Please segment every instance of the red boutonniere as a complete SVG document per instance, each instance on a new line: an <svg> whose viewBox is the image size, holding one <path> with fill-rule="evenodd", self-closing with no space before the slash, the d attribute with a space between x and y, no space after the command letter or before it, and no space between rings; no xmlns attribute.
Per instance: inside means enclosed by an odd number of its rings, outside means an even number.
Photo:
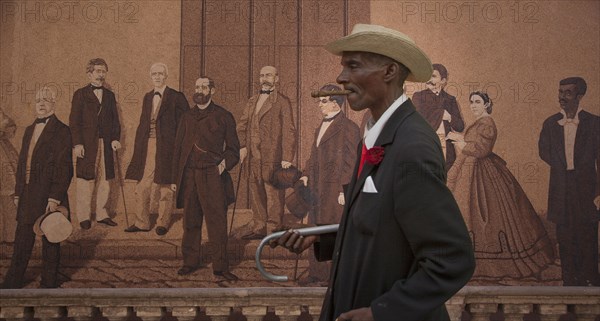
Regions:
<svg viewBox="0 0 600 321"><path fill-rule="evenodd" d="M375 166L380 164L383 159L385 150L383 147L379 146L373 146L373 147L367 150L365 161Z"/></svg>

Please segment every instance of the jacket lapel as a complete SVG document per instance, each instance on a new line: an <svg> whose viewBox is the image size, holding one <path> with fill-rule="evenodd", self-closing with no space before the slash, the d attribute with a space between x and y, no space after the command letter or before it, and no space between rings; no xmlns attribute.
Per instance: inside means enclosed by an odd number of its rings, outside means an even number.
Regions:
<svg viewBox="0 0 600 321"><path fill-rule="evenodd" d="M385 125L376 141L375 146L385 147L393 143L396 132L406 118L415 111L415 108L410 100L407 100L396 110L388 120ZM350 207L354 201L355 201L361 190L367 177L371 175L381 164L376 166L365 161L361 174L355 181L355 185L351 185L351 190ZM360 160L360 155L363 142L360 142L358 152L359 160L355 167L355 173L357 173ZM382 162L385 162L385 154Z"/></svg>
<svg viewBox="0 0 600 321"><path fill-rule="evenodd" d="M580 121L577 127L573 159L574 163L579 154L580 151L584 151L587 144L588 139L590 135L587 130L592 126L588 126L589 116L586 112L582 110L578 116Z"/></svg>
<svg viewBox="0 0 600 321"><path fill-rule="evenodd" d="M333 120L332 119L332 124L328 127L320 141L320 145L324 144L325 142L334 136L341 130L341 117L344 117L344 115L340 114ZM318 137L318 131L317 133L317 139Z"/></svg>
<svg viewBox="0 0 600 321"><path fill-rule="evenodd" d="M32 154L32 159L34 154L35 156L37 151L41 146L43 146L48 143L54 135L54 131L56 130L56 122L58 121L55 115L52 115L49 119L37 141Z"/></svg>
<svg viewBox="0 0 600 321"><path fill-rule="evenodd" d="M259 112L259 122L265 114L271 109L276 102L277 100L277 92L278 91L274 90L273 91L264 103Z"/></svg>
<svg viewBox="0 0 600 321"><path fill-rule="evenodd" d="M562 164L566 167L565 143L564 131L564 127L557 123L555 125L555 129L552 134L554 136L552 141L556 141L560 143L556 146L556 152L558 155L558 157Z"/></svg>
<svg viewBox="0 0 600 321"><path fill-rule="evenodd" d="M168 87L166 87L163 93L163 95L160 101L160 103L158 107L158 114L156 118L157 119L158 119L164 114L166 109L167 109L166 106L168 106L169 100L172 98L170 92L170 88Z"/></svg>

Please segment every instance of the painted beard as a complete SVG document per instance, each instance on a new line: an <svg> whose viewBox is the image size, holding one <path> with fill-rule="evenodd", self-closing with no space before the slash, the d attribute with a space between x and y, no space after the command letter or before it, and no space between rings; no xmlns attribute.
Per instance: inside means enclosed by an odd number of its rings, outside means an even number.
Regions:
<svg viewBox="0 0 600 321"><path fill-rule="evenodd" d="M207 104L210 100L211 96L211 94L205 95L201 93L195 93L193 97L194 102L199 105L203 105Z"/></svg>

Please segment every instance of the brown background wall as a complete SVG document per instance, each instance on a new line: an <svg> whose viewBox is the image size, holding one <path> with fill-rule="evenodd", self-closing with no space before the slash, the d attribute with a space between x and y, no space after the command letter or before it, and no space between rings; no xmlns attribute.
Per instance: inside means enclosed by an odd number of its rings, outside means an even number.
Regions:
<svg viewBox="0 0 600 321"><path fill-rule="evenodd" d="M292 99L300 124L301 144L299 165L304 165L319 117L314 100L307 96L310 91L335 78L339 69L338 59L321 49L323 44L350 31L353 23L369 21L399 29L412 37L435 61L446 65L450 73L449 92L456 95L467 124L473 121L468 105L469 88L486 89L495 97L494 115L499 131L495 152L505 159L538 211L545 211L549 169L537 157L537 141L543 120L559 110L557 99L558 80L568 76L582 76L588 81L588 92L581 105L596 115L600 112L600 57L600 1L397 1L385 0L363 1L301 1L301 6L295 1L188 1L164 0L142 1L4 1L0 2L0 103L5 112L14 118L19 128L13 143L18 149L24 128L32 122L34 91L47 82L59 90L57 115L67 122L72 92L88 82L84 70L87 59L104 56L110 66L108 81L115 90L122 114L124 134L123 167L129 160L143 94L152 88L147 71L153 62L162 61L170 67L168 86L183 90L190 97L196 77L203 73L216 79L219 92L214 100L227 107L238 117L247 99L256 88L257 74L261 66L271 64L279 66L284 92ZM422 84L407 84L408 95L422 88ZM352 114L357 123L361 116Z"/></svg>
<svg viewBox="0 0 600 321"><path fill-rule="evenodd" d="M469 93L474 90L487 90L494 102L493 117L498 128L498 137L494 150L504 160L523 188L538 212L545 212L547 205L549 167L539 159L537 144L543 121L552 114L559 112L558 95L558 81L569 76L582 76L587 82L588 90L580 106L596 115L600 114L600 22L600 2L596 1L415 1L371 1L371 15L372 23L385 25L402 31L409 35L429 54L432 61L444 64L449 72L448 92L456 96L467 126L474 121L469 105ZM422 90L423 84L408 84L407 89L410 96L415 89Z"/></svg>

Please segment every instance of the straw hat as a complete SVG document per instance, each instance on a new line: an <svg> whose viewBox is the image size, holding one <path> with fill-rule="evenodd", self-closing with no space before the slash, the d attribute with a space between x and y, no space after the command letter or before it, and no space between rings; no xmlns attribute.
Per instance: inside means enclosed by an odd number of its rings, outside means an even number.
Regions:
<svg viewBox="0 0 600 321"><path fill-rule="evenodd" d="M50 243L59 243L67 239L71 235L73 228L71 223L67 218L69 214L68 209L63 206L58 206L56 211L47 213L39 217L34 224L33 229L35 234L39 236L44 236L44 234Z"/></svg>
<svg viewBox="0 0 600 321"><path fill-rule="evenodd" d="M325 49L334 54L340 56L346 51L357 51L375 53L391 58L405 65L410 71L407 80L414 82L425 82L429 80L433 71L431 62L427 55L415 44L413 40L401 32L378 25L364 24L356 24L353 29L351 34L327 44Z"/></svg>

